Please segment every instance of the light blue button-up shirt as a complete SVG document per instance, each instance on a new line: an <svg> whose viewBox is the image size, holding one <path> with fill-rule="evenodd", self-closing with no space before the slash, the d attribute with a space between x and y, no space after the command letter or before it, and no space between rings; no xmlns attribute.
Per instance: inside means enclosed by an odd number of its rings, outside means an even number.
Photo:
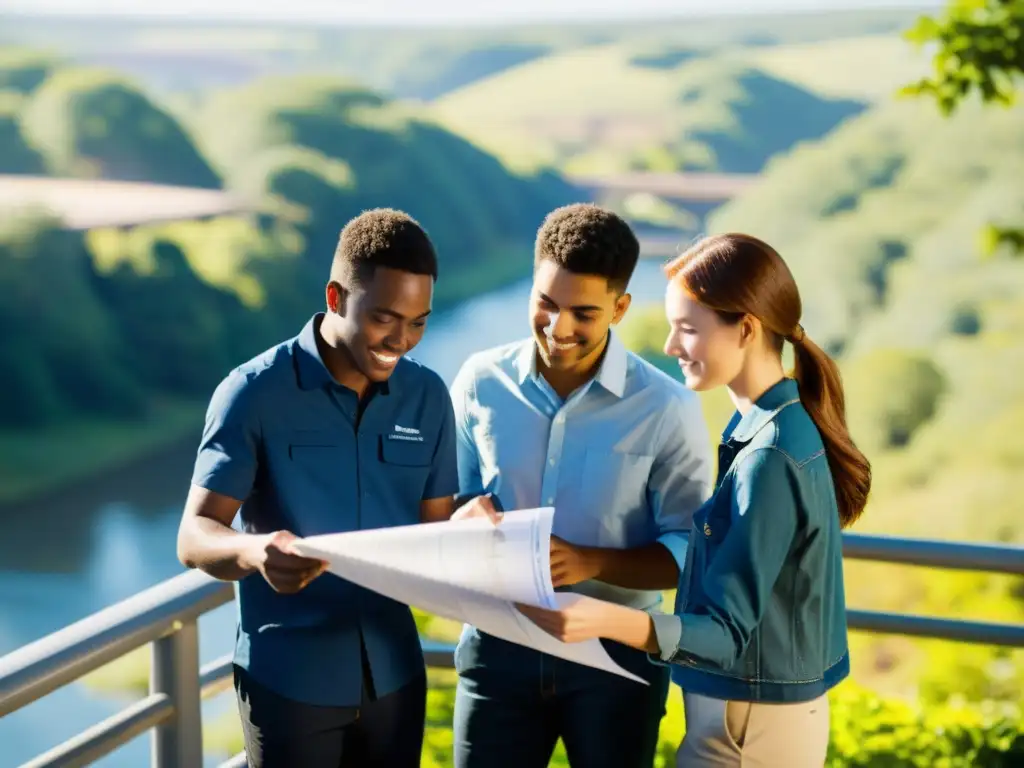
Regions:
<svg viewBox="0 0 1024 768"><path fill-rule="evenodd" d="M554 506L553 534L573 544L606 548L635 548L659 542L669 549L682 570L693 514L709 495L711 480L711 453L706 425L697 396L678 382L627 350L613 333L596 376L563 401L537 370L534 340L530 339L474 354L464 364L450 388L456 417L460 494L492 492L506 511ZM643 610L660 603L660 592L625 589L595 580L574 586L574 591Z"/></svg>

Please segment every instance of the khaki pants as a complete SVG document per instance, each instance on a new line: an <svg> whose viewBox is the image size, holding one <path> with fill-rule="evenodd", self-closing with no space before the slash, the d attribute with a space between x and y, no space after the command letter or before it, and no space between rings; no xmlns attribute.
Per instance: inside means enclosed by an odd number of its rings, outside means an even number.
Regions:
<svg viewBox="0 0 1024 768"><path fill-rule="evenodd" d="M695 694L684 694L686 733L676 757L676 768L823 768L828 745L830 726L828 697L824 695L811 701L792 704L775 704L718 700Z"/></svg>

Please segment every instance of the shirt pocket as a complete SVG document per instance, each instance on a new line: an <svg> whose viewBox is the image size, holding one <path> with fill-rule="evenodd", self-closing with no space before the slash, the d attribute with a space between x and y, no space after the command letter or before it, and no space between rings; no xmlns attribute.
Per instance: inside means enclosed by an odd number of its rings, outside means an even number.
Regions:
<svg viewBox="0 0 1024 768"><path fill-rule="evenodd" d="M594 527L596 545L620 548L646 545L655 541L651 534L654 528L650 514L647 497L648 482L654 461L654 455L616 450L611 448L589 447L585 454L581 496L583 514Z"/></svg>
<svg viewBox="0 0 1024 768"><path fill-rule="evenodd" d="M401 492L402 496L418 502L422 500L430 470L433 456L433 447L422 441L402 440L391 439L386 435L380 435L380 459L386 474L384 480L389 484L395 484Z"/></svg>

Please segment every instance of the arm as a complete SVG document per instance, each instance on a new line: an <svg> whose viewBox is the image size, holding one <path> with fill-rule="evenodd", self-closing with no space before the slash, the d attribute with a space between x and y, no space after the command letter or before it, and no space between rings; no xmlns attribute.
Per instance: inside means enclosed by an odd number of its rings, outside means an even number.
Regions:
<svg viewBox="0 0 1024 768"><path fill-rule="evenodd" d="M573 547L557 540L554 547L575 550L577 554L559 554L558 561L571 563L559 568L559 575L571 571L565 578L576 578L568 583L594 578L623 588L653 590L675 588L685 560L688 537L693 515L707 497L710 489L711 454L706 425L698 399L687 391L684 397L674 398L665 411L656 457L648 483L648 502L659 536L656 543L629 549Z"/></svg>
<svg viewBox="0 0 1024 768"><path fill-rule="evenodd" d="M469 498L483 494L484 490L480 469L479 458L472 433L473 405L475 398L474 372L468 362L462 366L454 381L450 391L454 417L459 493L462 498Z"/></svg>
<svg viewBox="0 0 1024 768"><path fill-rule="evenodd" d="M450 519L455 507L455 497L459 487L456 450L456 438L455 419L451 400L447 391L442 388L442 396L444 413L432 464L420 506L420 517L422 522L441 522Z"/></svg>
<svg viewBox="0 0 1024 768"><path fill-rule="evenodd" d="M672 558L671 582L660 588L676 588L679 575L684 568L694 514L709 497L712 487L712 453L708 430L699 399L693 392L685 391L682 396L673 397L665 413L659 449L648 486L647 496L653 520L659 533L658 543Z"/></svg>
<svg viewBox="0 0 1024 768"><path fill-rule="evenodd" d="M262 535L242 533L231 528L231 524L244 498L249 495L255 478L259 427L251 391L242 375L232 374L219 385L211 400L190 488L178 533L177 550L179 559L187 568L197 568L220 580L238 580L259 571L275 589L282 592L296 592L322 572L323 563L290 553L289 543L296 537L285 531Z"/></svg>
<svg viewBox="0 0 1024 768"><path fill-rule="evenodd" d="M240 501L193 484L190 489L178 533L177 549L179 561L187 568L197 568L218 579L232 581L242 579L256 569L250 551L254 549L253 536L233 530L230 526L240 505Z"/></svg>
<svg viewBox="0 0 1024 768"><path fill-rule="evenodd" d="M551 540L551 566L553 586L557 587L574 584L590 579L597 579L619 587L642 590L665 589L676 586L678 579L676 563L670 552L660 543L625 549L574 546L552 535Z"/></svg>
<svg viewBox="0 0 1024 768"><path fill-rule="evenodd" d="M659 616L654 619L662 660L677 661L694 656L723 668L729 668L744 651L755 628L760 622L792 545L797 529L796 493L794 470L785 455L771 448L757 450L745 458L735 474L731 505L731 525L702 578L706 599L702 614L684 613L681 617Z"/></svg>

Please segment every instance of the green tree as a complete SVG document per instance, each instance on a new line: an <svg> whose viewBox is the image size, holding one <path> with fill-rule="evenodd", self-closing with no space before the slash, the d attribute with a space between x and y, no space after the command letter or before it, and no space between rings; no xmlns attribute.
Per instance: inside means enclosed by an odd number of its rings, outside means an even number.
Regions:
<svg viewBox="0 0 1024 768"><path fill-rule="evenodd" d="M21 119L22 130L27 140L43 155L50 171L58 175L140 181L212 188L220 187L220 181L179 124L132 85L116 75L90 69L64 69L56 72L34 91L24 107Z"/></svg>
<svg viewBox="0 0 1024 768"><path fill-rule="evenodd" d="M44 159L24 140L19 123L19 113L24 99L19 93L0 91L0 173L25 174L41 174L44 170Z"/></svg>
<svg viewBox="0 0 1024 768"><path fill-rule="evenodd" d="M923 16L907 34L908 39L920 46L936 46L932 74L903 88L903 94L934 98L943 115L951 115L963 101L973 95L979 95L985 104L1014 105L1024 71L1024 0L951 0L939 18ZM1018 254L1024 253L1024 229L993 223L985 227L982 234L982 247L987 254L1005 244Z"/></svg>
<svg viewBox="0 0 1024 768"><path fill-rule="evenodd" d="M8 90L23 94L30 94L60 65L58 60L42 52L28 49L14 48L0 49L0 90Z"/></svg>
<svg viewBox="0 0 1024 768"><path fill-rule="evenodd" d="M856 439L867 447L882 448L900 447L907 444L915 432L935 414L941 397L946 389L946 382L942 373L931 360L920 355L897 349L883 349L879 348L849 361L843 370L851 431Z"/></svg>
<svg viewBox="0 0 1024 768"><path fill-rule="evenodd" d="M0 400L0 424L28 427L41 425L77 411L121 417L139 414L143 405L141 394L130 371L124 363L122 342L117 326L94 291L92 266L80 234L61 229L46 217L25 216L7 220L0 229L0 282L6 294L0 305L0 326L4 332L0 355L0 378L4 383Z"/></svg>

